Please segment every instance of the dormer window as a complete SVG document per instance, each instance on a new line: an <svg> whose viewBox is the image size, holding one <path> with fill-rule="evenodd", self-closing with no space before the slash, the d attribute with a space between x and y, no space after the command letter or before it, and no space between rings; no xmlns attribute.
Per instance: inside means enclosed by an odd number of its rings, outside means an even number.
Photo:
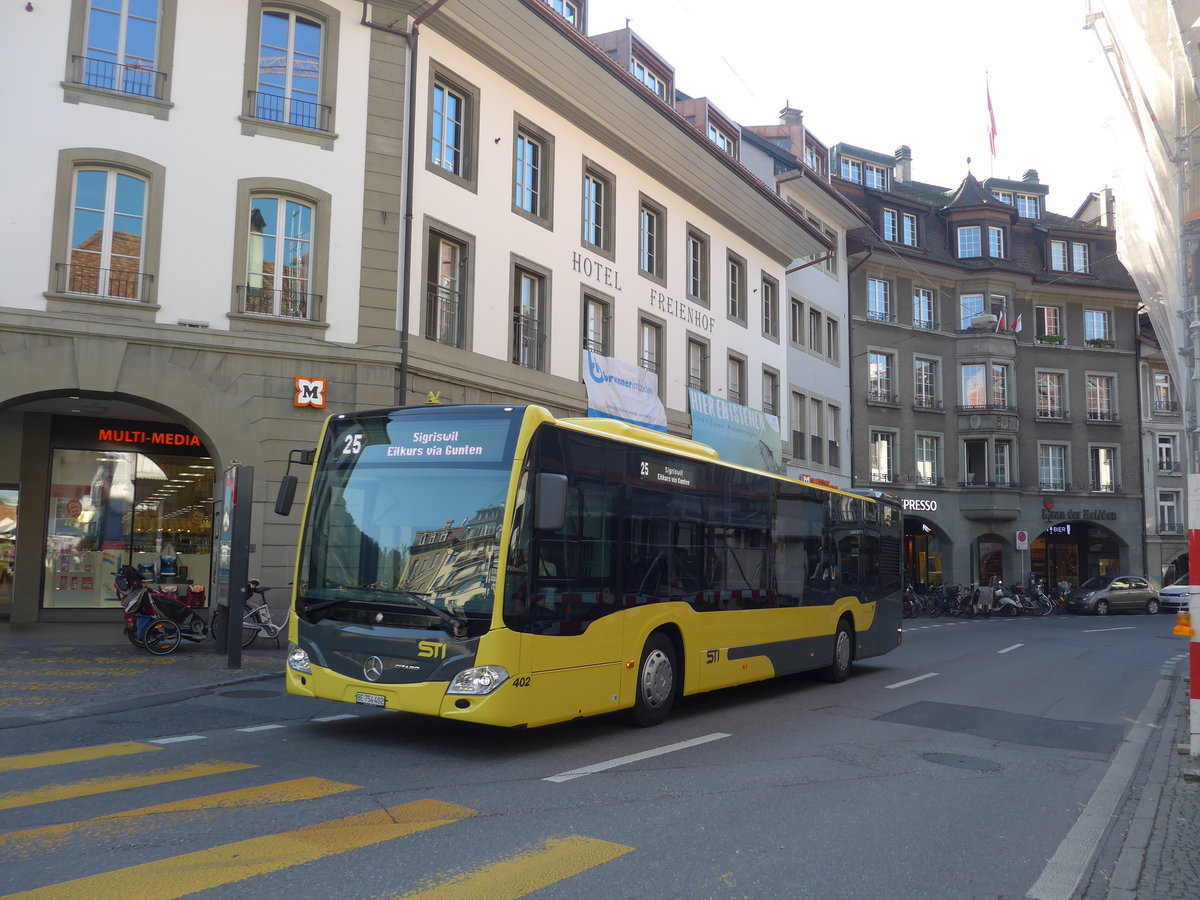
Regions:
<svg viewBox="0 0 1200 900"><path fill-rule="evenodd" d="M708 135L709 139L728 155L736 157L736 139L722 129L711 123L708 126Z"/></svg>
<svg viewBox="0 0 1200 900"><path fill-rule="evenodd" d="M1089 248L1087 244L1082 242L1070 242L1063 240L1050 240L1050 268L1055 271L1086 273L1090 271L1089 256Z"/></svg>
<svg viewBox="0 0 1200 900"><path fill-rule="evenodd" d="M631 61L630 68L633 75L663 100L667 102L667 82L658 74L649 68L638 58L634 57Z"/></svg>
<svg viewBox="0 0 1200 900"><path fill-rule="evenodd" d="M1018 215L1023 218L1030 218L1034 219L1039 218L1040 200L1037 195L1023 194L1017 193L1015 198Z"/></svg>
<svg viewBox="0 0 1200 900"><path fill-rule="evenodd" d="M982 256L981 237L981 230L979 225L972 226L961 226L957 229L958 247L958 258L974 258Z"/></svg>
<svg viewBox="0 0 1200 900"><path fill-rule="evenodd" d="M1011 191L993 190L992 193L993 197L1008 205L1014 205L1014 196Z"/></svg>
<svg viewBox="0 0 1200 900"><path fill-rule="evenodd" d="M806 143L804 150L804 164L814 171L822 175L826 175L826 158L812 143Z"/></svg>
<svg viewBox="0 0 1200 900"><path fill-rule="evenodd" d="M1005 254L1004 228L993 226L988 227L989 256L995 258L1004 258Z"/></svg>
<svg viewBox="0 0 1200 900"><path fill-rule="evenodd" d="M580 27L580 8L579 4L570 0L543 0L547 5L566 20L571 26L577 29Z"/></svg>
<svg viewBox="0 0 1200 900"><path fill-rule="evenodd" d="M846 158L842 158L841 163L841 176L844 180L859 184L863 183L863 165L860 161Z"/></svg>
<svg viewBox="0 0 1200 900"><path fill-rule="evenodd" d="M880 166L869 164L863 166L864 183L867 187L879 190L887 190L887 169Z"/></svg>

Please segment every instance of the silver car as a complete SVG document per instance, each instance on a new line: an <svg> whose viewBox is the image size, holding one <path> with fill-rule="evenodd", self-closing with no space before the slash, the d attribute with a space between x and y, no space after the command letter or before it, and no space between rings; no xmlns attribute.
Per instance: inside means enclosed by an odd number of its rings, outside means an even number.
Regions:
<svg viewBox="0 0 1200 900"><path fill-rule="evenodd" d="M1067 611L1093 613L1097 615L1107 615L1110 611L1141 610L1149 614L1158 614L1160 606L1159 593L1145 577L1119 574L1118 576L1095 576L1067 593Z"/></svg>
<svg viewBox="0 0 1200 900"><path fill-rule="evenodd" d="M1166 587L1160 591L1160 602L1162 611L1175 613L1189 611L1189 603L1194 592L1200 598L1200 586L1191 586L1189 577L1185 574L1181 579Z"/></svg>

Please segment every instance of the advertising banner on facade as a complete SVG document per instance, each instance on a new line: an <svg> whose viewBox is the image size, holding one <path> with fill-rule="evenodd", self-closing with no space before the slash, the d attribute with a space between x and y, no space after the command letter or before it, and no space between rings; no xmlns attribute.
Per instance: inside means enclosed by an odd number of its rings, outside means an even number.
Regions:
<svg viewBox="0 0 1200 900"><path fill-rule="evenodd" d="M656 374L638 366L583 350L584 380L587 392L589 416L609 417L661 431L667 431L665 408L658 394Z"/></svg>
<svg viewBox="0 0 1200 900"><path fill-rule="evenodd" d="M723 460L771 472L778 472L782 463L782 445L778 418L748 407L733 403L719 397L689 388L689 400L692 428L692 439L710 446L717 450Z"/></svg>

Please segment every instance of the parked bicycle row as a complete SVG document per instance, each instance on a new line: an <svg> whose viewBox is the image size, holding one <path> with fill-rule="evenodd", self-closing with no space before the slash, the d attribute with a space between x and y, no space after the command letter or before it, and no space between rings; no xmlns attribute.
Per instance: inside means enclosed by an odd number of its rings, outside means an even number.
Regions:
<svg viewBox="0 0 1200 900"><path fill-rule="evenodd" d="M905 618L949 616L961 616L966 618L1000 616L1044 616L1054 614L1065 614L1069 611L1065 596L1058 592L1050 593L1044 585L1033 581L1027 589L1019 583L1009 587L1000 582L993 585L940 585L920 592L911 584L907 585L903 600L903 613Z"/></svg>

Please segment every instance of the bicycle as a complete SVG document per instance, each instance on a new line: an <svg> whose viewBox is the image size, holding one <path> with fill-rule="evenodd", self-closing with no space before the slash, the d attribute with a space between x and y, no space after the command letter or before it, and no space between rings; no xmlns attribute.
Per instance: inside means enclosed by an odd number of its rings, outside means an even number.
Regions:
<svg viewBox="0 0 1200 900"><path fill-rule="evenodd" d="M242 628L242 647L247 648L260 636L272 639L279 645L279 635L286 631L291 612L290 605L285 611L281 622L277 624L273 621L272 615L265 593L271 589L262 587L257 579L252 579L246 586L247 599ZM251 606L251 598L256 593L261 599L260 603Z"/></svg>

